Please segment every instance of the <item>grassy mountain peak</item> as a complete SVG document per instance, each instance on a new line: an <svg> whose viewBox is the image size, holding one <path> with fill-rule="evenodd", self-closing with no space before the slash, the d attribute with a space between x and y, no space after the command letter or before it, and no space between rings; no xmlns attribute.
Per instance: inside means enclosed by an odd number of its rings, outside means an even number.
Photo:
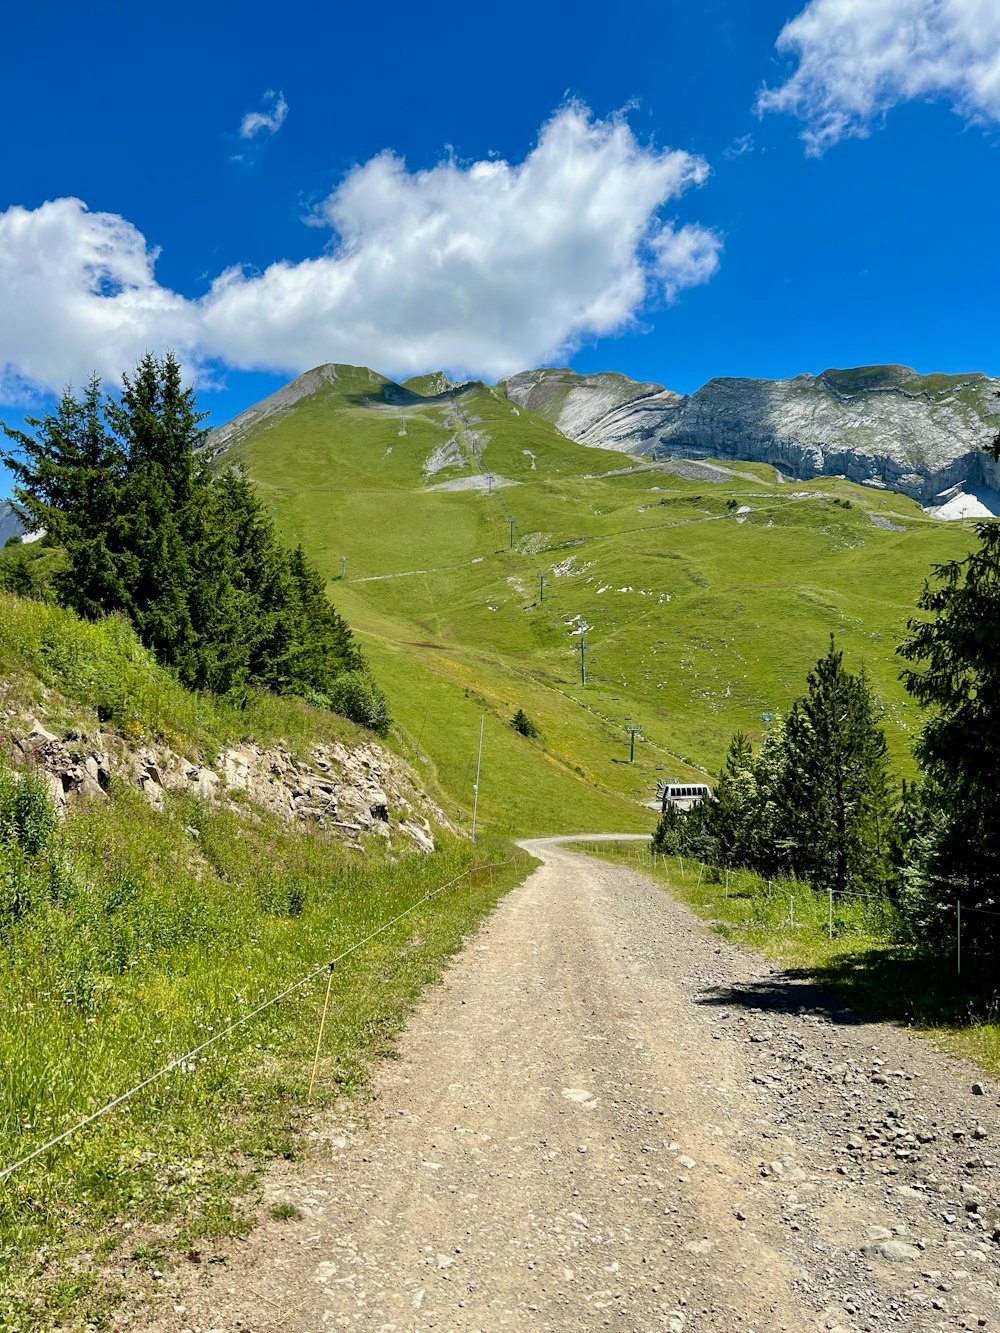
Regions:
<svg viewBox="0 0 1000 1333"><path fill-rule="evenodd" d="M854 667L864 661L887 708L893 757L906 767L915 717L897 679L896 643L931 565L968 551L968 529L934 522L906 497L827 477L793 485L770 464L642 458L579 444L511 393L511 384L454 386L439 393L440 381L419 383L429 397L380 379L347 393L341 376L245 431L232 449L253 475L288 540L302 543L330 580L331 597L357 632L421 765L451 798L458 819L469 819L480 717L486 715L486 749L478 815L493 827L520 833L643 827L657 778L693 777L718 768L730 734L739 727L759 736L763 717L786 709L834 630ZM625 724L641 723L645 738L629 765ZM539 729L540 739L525 738L509 725L520 709ZM531 372L535 384L559 386L572 372ZM651 384L648 402L665 401Z"/></svg>

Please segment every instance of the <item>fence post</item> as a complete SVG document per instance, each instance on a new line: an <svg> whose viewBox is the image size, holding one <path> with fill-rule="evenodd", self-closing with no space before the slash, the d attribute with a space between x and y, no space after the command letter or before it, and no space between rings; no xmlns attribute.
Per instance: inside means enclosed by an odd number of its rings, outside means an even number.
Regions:
<svg viewBox="0 0 1000 1333"><path fill-rule="evenodd" d="M833 910L834 902L832 885L829 889L829 901L828 922L829 936L832 941L834 933L833 918Z"/></svg>
<svg viewBox="0 0 1000 1333"><path fill-rule="evenodd" d="M679 856L680 866L681 875L683 876L684 872L684 865L683 856Z"/></svg>
<svg viewBox="0 0 1000 1333"><path fill-rule="evenodd" d="M957 975L961 976L961 902L959 898L956 905L956 951Z"/></svg>
<svg viewBox="0 0 1000 1333"><path fill-rule="evenodd" d="M795 923L794 912L794 894L790 894L790 909L789 924L793 927Z"/></svg>
<svg viewBox="0 0 1000 1333"><path fill-rule="evenodd" d="M730 868L726 867L725 874L725 893L727 898L729 893L729 882L730 874L729 869Z"/></svg>
<svg viewBox="0 0 1000 1333"><path fill-rule="evenodd" d="M699 872L698 876L697 887L700 888L700 886L704 869L704 865L701 863L699 863Z"/></svg>

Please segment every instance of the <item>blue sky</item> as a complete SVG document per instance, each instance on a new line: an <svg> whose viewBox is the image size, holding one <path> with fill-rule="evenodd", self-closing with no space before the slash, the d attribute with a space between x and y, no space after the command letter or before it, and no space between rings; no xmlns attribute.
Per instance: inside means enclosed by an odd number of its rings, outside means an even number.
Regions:
<svg viewBox="0 0 1000 1333"><path fill-rule="evenodd" d="M836 366L899 361L923 370L1000 372L996 329L1000 271L1000 6L985 0L715 0L700 4L507 1L502 7L447 5L222 6L179 2L166 9L96 2L8 8L4 18L6 116L0 140L0 416L12 421L94 367L110 380L146 349L176 348L200 383L202 404L217 424L318 361L359 361L398 377L436 367L489 379L537 363L615 370L689 392L714 375L786 376Z"/></svg>

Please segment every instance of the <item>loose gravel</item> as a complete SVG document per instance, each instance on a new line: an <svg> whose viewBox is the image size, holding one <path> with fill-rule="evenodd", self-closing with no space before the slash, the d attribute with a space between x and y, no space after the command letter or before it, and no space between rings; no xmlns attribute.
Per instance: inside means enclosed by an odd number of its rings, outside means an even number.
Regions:
<svg viewBox="0 0 1000 1333"><path fill-rule="evenodd" d="M366 1114L354 1102L313 1127L314 1149L305 1163L281 1164L267 1176L259 1226L211 1282L192 1266L167 1273L147 1303L132 1304L129 1329L310 1333L339 1328L385 1333L439 1330L658 1330L664 1333L863 1333L1000 1328L1000 1105L996 1084L902 1031L852 1012L822 991L726 944L646 877L544 841L525 844L544 864L508 896L414 1016L394 1060L378 1070ZM282 1203L298 1209L298 1219L273 1220L269 1210Z"/></svg>

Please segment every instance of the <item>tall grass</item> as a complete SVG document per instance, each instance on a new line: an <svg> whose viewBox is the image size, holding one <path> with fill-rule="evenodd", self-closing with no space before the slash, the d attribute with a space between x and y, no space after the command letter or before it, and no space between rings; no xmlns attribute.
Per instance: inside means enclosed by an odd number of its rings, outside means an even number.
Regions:
<svg viewBox="0 0 1000 1333"><path fill-rule="evenodd" d="M65 609L21 599L0 591L0 671L9 701L26 709L43 707L49 719L113 727L126 741L161 740L181 752L199 752L209 757L221 746L249 736L262 743L280 739L294 746L335 738L371 740L371 734L324 710L313 708L301 701L250 689L232 698L220 698L187 690L145 650L126 620L116 617L89 623Z"/></svg>
<svg viewBox="0 0 1000 1333"><path fill-rule="evenodd" d="M398 850L395 862L373 844L362 859L321 833L174 795L160 814L126 789L107 802L80 809L30 851L8 835L2 869L8 889L16 875L22 891L16 909L0 913L0 1171L380 926L430 891L474 864L502 859L504 853L449 840L431 857ZM326 973L163 1077L122 1106L0 1182L0 1328L21 1330L105 1323L115 1295L100 1272L100 1253L121 1245L129 1221L164 1248L199 1249L249 1224L232 1200L271 1156L295 1153ZM519 872L511 868L469 876L386 931L336 969L316 1096L319 1103L363 1085L369 1059L385 1051L413 999Z"/></svg>

